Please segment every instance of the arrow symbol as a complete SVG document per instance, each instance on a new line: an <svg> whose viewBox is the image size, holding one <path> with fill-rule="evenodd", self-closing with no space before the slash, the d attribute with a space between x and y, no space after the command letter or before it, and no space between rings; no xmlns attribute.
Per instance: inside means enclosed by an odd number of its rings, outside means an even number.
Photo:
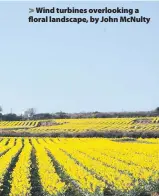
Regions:
<svg viewBox="0 0 159 196"><path fill-rule="evenodd" d="M35 12L34 11L34 9L30 8L29 9L29 13Z"/></svg>

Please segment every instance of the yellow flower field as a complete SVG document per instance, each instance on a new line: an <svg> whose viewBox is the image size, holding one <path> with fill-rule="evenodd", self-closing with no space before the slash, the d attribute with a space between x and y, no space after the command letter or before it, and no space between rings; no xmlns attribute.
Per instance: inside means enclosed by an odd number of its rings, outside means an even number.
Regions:
<svg viewBox="0 0 159 196"><path fill-rule="evenodd" d="M143 138L135 139L125 138L121 139L87 138L21 138L8 138L0 138L0 195L17 196L94 196L115 195L124 196L148 195L157 194L159 191L159 139L141 139Z"/></svg>
<svg viewBox="0 0 159 196"><path fill-rule="evenodd" d="M11 121L1 121L0 124L0 130L11 131L12 134L12 132L22 134L22 133L37 134L52 134L50 133L59 134L81 134L85 133L91 135L88 133L92 132L103 133L114 132L118 132L125 133L126 135L124 136L132 137L128 135L127 135L127 133L131 132L136 133L142 132L143 134L147 132L150 133L154 133L159 135L159 118L157 117L145 117L143 118L139 117L137 118L101 118L79 119L57 119L45 120ZM49 125L47 123L53 123ZM46 125L41 125L43 123ZM20 135L18 136L22 136L24 135Z"/></svg>

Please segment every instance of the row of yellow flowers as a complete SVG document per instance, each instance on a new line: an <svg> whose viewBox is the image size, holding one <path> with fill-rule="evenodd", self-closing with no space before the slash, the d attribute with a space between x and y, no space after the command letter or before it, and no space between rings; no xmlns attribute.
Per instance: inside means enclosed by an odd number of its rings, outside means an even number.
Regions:
<svg viewBox="0 0 159 196"><path fill-rule="evenodd" d="M18 153L22 147L22 143L21 139L18 139L16 145L10 149L7 153L3 154L0 158L0 189L1 187L0 191L0 195L1 195L2 187L4 179L4 177L9 168L11 163L12 163L13 159Z"/></svg>
<svg viewBox="0 0 159 196"><path fill-rule="evenodd" d="M17 164L16 162L16 166L14 169L12 173L12 177L11 186L10 196L30 196L31 194L31 184L30 180L31 172L30 174L31 162L31 154L32 148L31 144L30 144L28 139L25 139L24 142L24 147L20 155Z"/></svg>

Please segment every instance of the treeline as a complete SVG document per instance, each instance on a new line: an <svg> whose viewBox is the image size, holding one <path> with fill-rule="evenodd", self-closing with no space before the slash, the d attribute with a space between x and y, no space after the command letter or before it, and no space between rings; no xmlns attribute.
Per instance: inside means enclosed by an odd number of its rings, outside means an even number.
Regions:
<svg viewBox="0 0 159 196"><path fill-rule="evenodd" d="M52 119L67 119L90 118L119 118L138 117L155 117L159 116L159 107L152 111L147 111L129 112L90 112L72 113L66 113L61 111L56 113L34 113L36 112L32 109L27 110L24 115L18 115L13 113L5 114L0 113L0 120L7 121L14 121L29 120L33 120Z"/></svg>

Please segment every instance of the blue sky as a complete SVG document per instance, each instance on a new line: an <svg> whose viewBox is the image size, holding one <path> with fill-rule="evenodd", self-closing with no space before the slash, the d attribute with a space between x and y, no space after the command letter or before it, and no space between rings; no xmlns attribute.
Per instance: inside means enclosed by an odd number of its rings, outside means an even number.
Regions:
<svg viewBox="0 0 159 196"><path fill-rule="evenodd" d="M96 111L123 111L151 110L159 106L159 11L159 2L74 2L46 2L0 2L1 11L0 16L0 92L0 105L3 107L4 113L10 112L12 107L12 112L19 113L30 107L36 108L38 112L56 112L61 110L67 112ZM69 6L79 8L99 8L108 7L113 8L118 6L128 8L140 8L140 14L151 18L151 24L133 23L126 24L121 23L79 24L63 24L43 23L34 24L28 23L28 9L42 6L49 8L53 7L59 7L63 8Z"/></svg>

